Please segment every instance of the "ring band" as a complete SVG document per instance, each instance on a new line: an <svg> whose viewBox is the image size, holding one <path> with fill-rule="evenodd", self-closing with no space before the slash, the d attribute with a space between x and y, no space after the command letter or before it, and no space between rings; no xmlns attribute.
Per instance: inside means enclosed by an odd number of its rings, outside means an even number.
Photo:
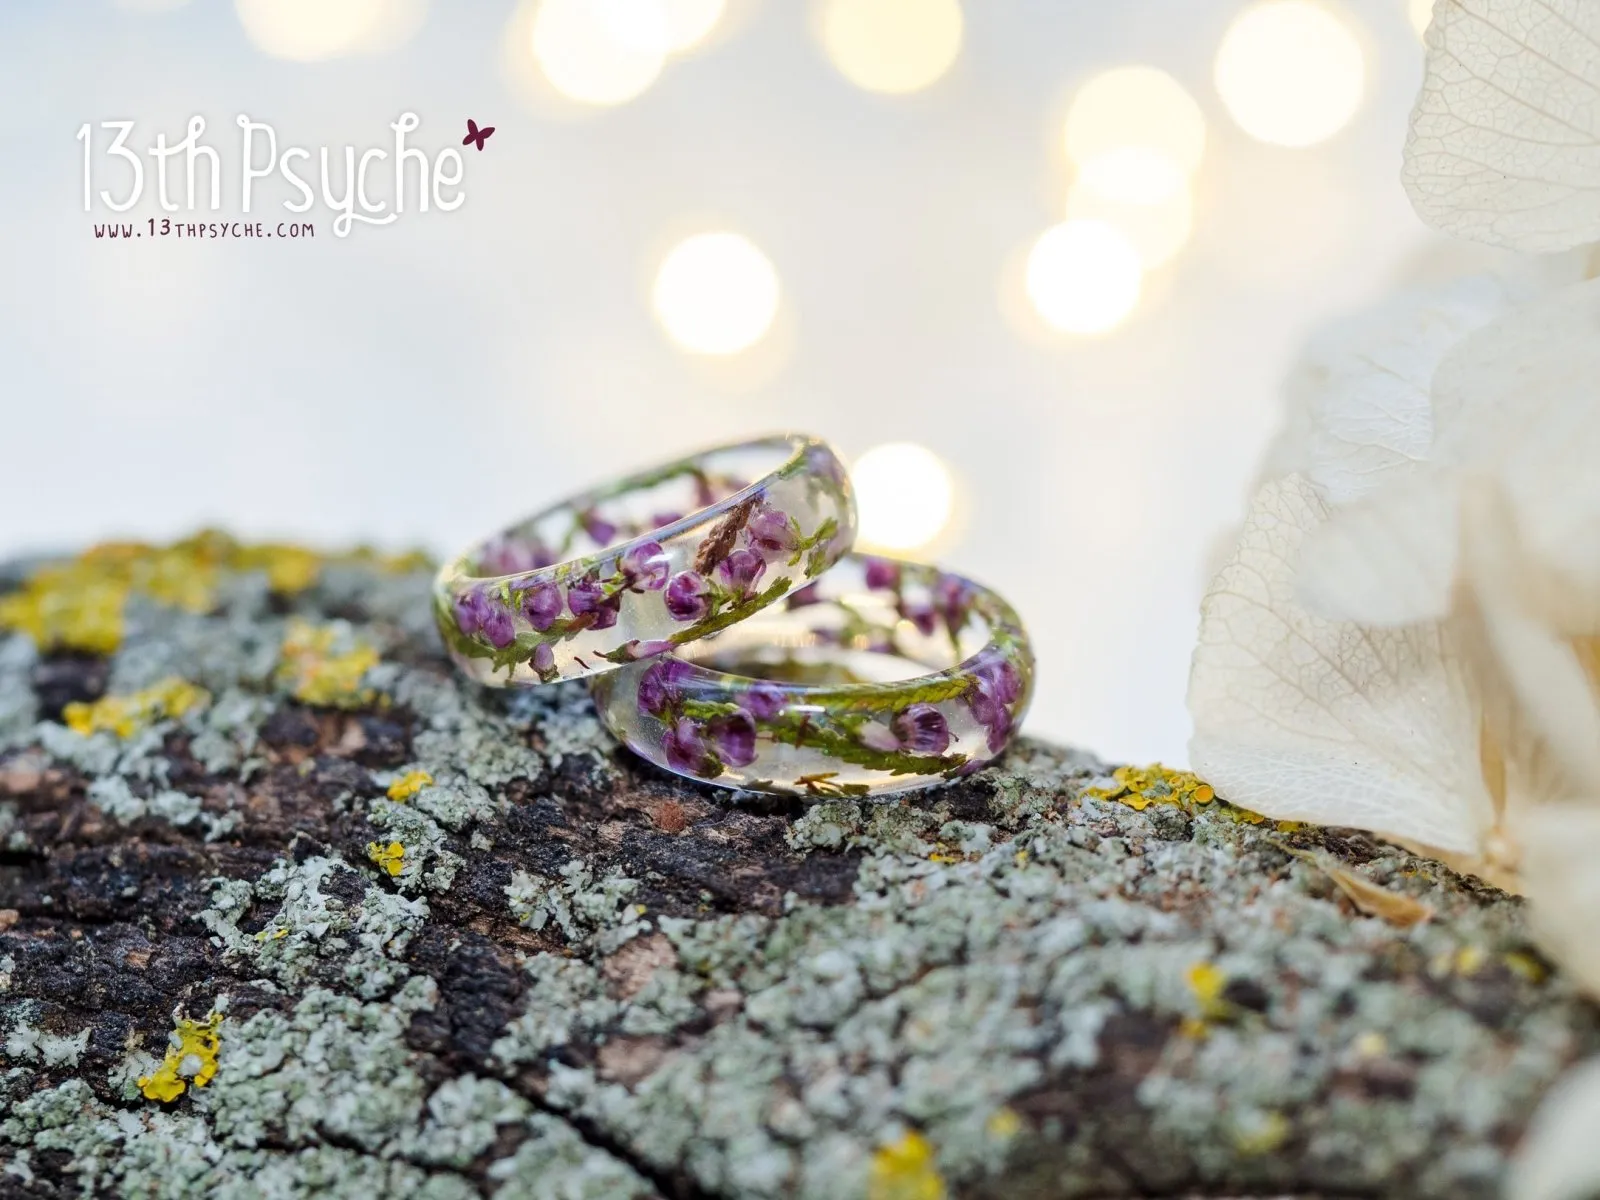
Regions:
<svg viewBox="0 0 1600 1200"><path fill-rule="evenodd" d="M741 621L822 574L851 547L855 530L855 509L845 470L834 451L821 441L798 435L785 435L714 449L600 488L558 504L475 546L441 569L433 586L434 614L447 648L460 669L480 683L498 686L529 686L592 675L672 649Z"/></svg>
<svg viewBox="0 0 1600 1200"><path fill-rule="evenodd" d="M1030 700L1035 663L1025 631L1013 610L997 593L932 566L851 554L823 578L757 617L649 662L636 662L590 683L601 720L614 735L642 757L677 774L741 789L832 797L880 794L923 787L972 772L997 757L1009 742Z"/></svg>

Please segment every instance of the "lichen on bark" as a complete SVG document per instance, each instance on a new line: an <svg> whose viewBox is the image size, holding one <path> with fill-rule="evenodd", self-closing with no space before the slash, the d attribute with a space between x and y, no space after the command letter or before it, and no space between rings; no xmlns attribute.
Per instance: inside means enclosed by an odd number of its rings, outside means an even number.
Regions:
<svg viewBox="0 0 1600 1200"><path fill-rule="evenodd" d="M975 777L903 798L810 804L699 787L639 764L604 738L581 686L490 693L456 679L430 626L425 571L361 554L313 560L201 542L175 559L210 572L173 605L127 555L113 561L126 584L114 651L94 654L0 631L0 1195L667 1197L1107 1196L1268 1193L1492 1196L1535 1100L1568 1063L1600 1046L1596 1015L1529 945L1519 902L1361 834L1264 823L1160 772L1111 773L1091 757L1028 740ZM206 702L126 728L69 729L66 707L139 692L174 677L206 692ZM1433 919L1402 929L1357 908L1328 865L1427 904ZM307 692L306 630L338 626L329 654L370 646L377 662L353 681L335 670ZM220 1042L213 1065L172 1037L211 1019ZM24 595L37 565L0 568L0 594ZM162 1095L153 1100L139 1084L164 1068Z"/></svg>

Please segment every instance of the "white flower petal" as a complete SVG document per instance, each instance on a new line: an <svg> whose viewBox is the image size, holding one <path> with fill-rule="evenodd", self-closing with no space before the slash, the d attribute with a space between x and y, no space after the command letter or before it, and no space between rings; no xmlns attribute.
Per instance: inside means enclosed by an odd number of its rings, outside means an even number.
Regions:
<svg viewBox="0 0 1600 1200"><path fill-rule="evenodd" d="M1594 868L1600 859L1600 805L1592 801L1584 804L1547 804L1528 809L1516 821L1516 833L1522 849L1527 892L1532 902L1532 922L1544 948L1593 994L1600 997L1600 889L1600 872Z"/></svg>
<svg viewBox="0 0 1600 1200"><path fill-rule="evenodd" d="M1413 115L1405 154L1404 183L1419 216L1447 233L1528 252L1556 251L1600 240L1600 6L1592 0L1437 0L1427 37L1428 51L1424 83Z"/></svg>
<svg viewBox="0 0 1600 1200"><path fill-rule="evenodd" d="M1446 353L1465 336L1508 310L1522 286L1493 276L1476 276L1405 294L1377 308L1328 326L1312 339L1286 383L1286 425L1268 455L1263 478L1278 478L1298 470L1330 504L1343 504L1363 496L1401 470L1426 457L1434 433L1429 391L1435 371Z"/></svg>
<svg viewBox="0 0 1600 1200"><path fill-rule="evenodd" d="M1527 559L1564 579L1568 586L1539 598L1541 605L1560 608L1559 622L1586 633L1600 630L1600 437L1600 279L1556 291L1469 336L1441 362L1434 383L1435 462L1462 468L1499 486L1510 504L1510 518ZM1543 578L1537 591L1552 592Z"/></svg>
<svg viewBox="0 0 1600 1200"><path fill-rule="evenodd" d="M1600 1192L1600 1141L1593 1134L1600 1125L1600 1059L1591 1059L1570 1070L1545 1096L1518 1151L1506 1188L1506 1200L1586 1200Z"/></svg>
<svg viewBox="0 0 1600 1200"><path fill-rule="evenodd" d="M1191 672L1189 703L1196 730L1189 749L1192 766L1228 799L1271 817L1357 826L1452 853L1475 856L1495 817L1480 769L1479 736L1483 718L1461 655L1452 644L1449 625L1433 623L1386 631L1326 620L1307 612L1295 598L1294 575L1304 537L1327 518L1328 507L1304 479L1294 476L1262 486L1253 503L1233 559L1220 572L1203 604L1200 637Z"/></svg>
<svg viewBox="0 0 1600 1200"><path fill-rule="evenodd" d="M1298 594L1311 610L1325 617L1379 626L1397 626L1414 622L1443 620L1450 612L1458 564L1459 504L1451 478L1420 470L1415 477L1403 480L1377 494L1333 511L1327 522L1308 536L1297 576Z"/></svg>

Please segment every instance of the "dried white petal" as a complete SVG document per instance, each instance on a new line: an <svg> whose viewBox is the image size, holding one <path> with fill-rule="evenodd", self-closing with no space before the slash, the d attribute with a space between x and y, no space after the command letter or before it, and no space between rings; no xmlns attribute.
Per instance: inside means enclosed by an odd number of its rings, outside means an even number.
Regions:
<svg viewBox="0 0 1600 1200"><path fill-rule="evenodd" d="M1600 855L1600 803L1554 804L1535 807L1519 817L1517 824L1534 929L1546 950L1563 964L1592 994L1600 994L1600 875L1594 866Z"/></svg>
<svg viewBox="0 0 1600 1200"><path fill-rule="evenodd" d="M1262 480L1299 472L1333 505L1354 501L1428 454L1434 433L1429 390L1439 362L1464 336L1505 312L1527 285L1493 276L1478 276L1404 294L1379 307L1328 326L1312 339L1287 381L1285 427L1268 453Z"/></svg>
<svg viewBox="0 0 1600 1200"><path fill-rule="evenodd" d="M1307 612L1296 599L1294 573L1304 538L1327 518L1328 507L1306 480L1292 476L1263 485L1252 504L1234 556L1220 572L1203 604L1200 638L1190 675L1189 706L1196 725L1189 752L1193 768L1230 800L1272 817L1360 827L1457 855L1479 855L1495 822L1495 806L1479 766L1483 710L1449 624L1437 623L1379 630L1325 619Z"/></svg>
<svg viewBox="0 0 1600 1200"><path fill-rule="evenodd" d="M1423 88L1412 116L1403 177L1408 194L1422 218L1447 233L1528 252L1556 251L1600 240L1600 6L1592 0L1437 0L1427 37L1428 51Z"/></svg>
<svg viewBox="0 0 1600 1200"><path fill-rule="evenodd" d="M1600 1192L1600 1142L1593 1134L1600 1125L1600 1059L1591 1059L1568 1072L1547 1094L1536 1113L1515 1160L1505 1192L1507 1200L1587 1200Z"/></svg>
<svg viewBox="0 0 1600 1200"><path fill-rule="evenodd" d="M1459 506L1454 489L1442 485L1433 474L1403 480L1377 495L1333 511L1328 521L1308 537L1298 575L1299 595L1311 610L1323 616L1378 626L1396 626L1413 622L1443 620L1450 612L1458 566Z"/></svg>

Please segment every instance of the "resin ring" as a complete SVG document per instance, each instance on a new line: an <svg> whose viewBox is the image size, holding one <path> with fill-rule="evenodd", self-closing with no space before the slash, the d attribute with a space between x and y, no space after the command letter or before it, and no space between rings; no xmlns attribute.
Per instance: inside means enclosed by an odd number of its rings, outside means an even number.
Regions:
<svg viewBox="0 0 1600 1200"><path fill-rule="evenodd" d="M696 640L745 619L822 574L851 547L856 526L853 499L843 467L830 446L807 437L788 435L717 449L605 486L539 513L446 564L435 580L433 602L438 627L455 662L475 681L498 686L526 686L595 674Z"/></svg>
<svg viewBox="0 0 1600 1200"><path fill-rule="evenodd" d="M635 663L590 683L600 717L613 734L643 757L680 775L743 789L831 797L860 796L923 787L972 772L1002 753L1028 705L1033 681L1033 655L1019 619L1004 599L977 584L930 566L850 554L826 576L758 617L650 662Z"/></svg>

